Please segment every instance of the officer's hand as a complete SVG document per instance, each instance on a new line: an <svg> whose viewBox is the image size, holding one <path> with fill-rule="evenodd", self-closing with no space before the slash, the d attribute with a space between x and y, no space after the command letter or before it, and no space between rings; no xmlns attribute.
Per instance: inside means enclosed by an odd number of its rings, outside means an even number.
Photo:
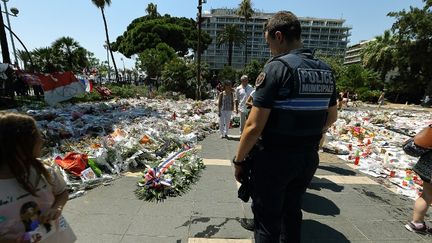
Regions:
<svg viewBox="0 0 432 243"><path fill-rule="evenodd" d="M236 180L240 183L244 182L243 181L243 177L244 178L247 176L246 173L247 172L245 168L246 168L246 166L234 164L235 173L234 173Z"/></svg>

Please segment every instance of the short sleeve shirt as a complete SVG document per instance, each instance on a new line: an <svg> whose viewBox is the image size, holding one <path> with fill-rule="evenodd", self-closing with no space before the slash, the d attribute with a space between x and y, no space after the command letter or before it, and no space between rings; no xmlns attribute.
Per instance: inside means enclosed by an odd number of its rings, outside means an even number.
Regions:
<svg viewBox="0 0 432 243"><path fill-rule="evenodd" d="M246 106L246 102L251 93L254 89L253 88L250 84L247 84L245 88L241 85L238 86L235 91L235 98L239 103L239 108L240 112L245 112L247 108Z"/></svg>
<svg viewBox="0 0 432 243"><path fill-rule="evenodd" d="M15 240L19 238L30 240L40 237L46 242L57 242L61 239L62 243L72 242L76 239L72 231L62 217L55 221L43 224L39 220L39 216L51 207L55 199L55 196L63 193L66 189L66 184L62 177L51 167L47 167L50 177L51 185L45 178L36 176L36 171L31 169L30 183L37 184L37 197L24 190L15 178L9 179L0 179L0 186L3 190L0 190L0 239L11 239Z"/></svg>
<svg viewBox="0 0 432 243"><path fill-rule="evenodd" d="M291 75L287 67L281 62L274 61L267 63L264 67L263 72L265 76L264 77L260 84L256 83L257 87L253 97L253 106L271 109L274 101L278 93L280 85L284 80L288 80Z"/></svg>
<svg viewBox="0 0 432 243"><path fill-rule="evenodd" d="M260 75L264 75L264 79L262 80L260 85L257 85L256 90L254 94L253 101L254 106L259 107L271 109L273 107L273 103L278 93L282 83L290 79L291 75L290 71L282 62L278 61L269 61L264 67L263 71ZM337 104L337 98L336 87L334 84L334 89L329 103L329 107L333 106ZM290 52L296 54L306 49L297 49ZM257 79L256 84L259 83Z"/></svg>

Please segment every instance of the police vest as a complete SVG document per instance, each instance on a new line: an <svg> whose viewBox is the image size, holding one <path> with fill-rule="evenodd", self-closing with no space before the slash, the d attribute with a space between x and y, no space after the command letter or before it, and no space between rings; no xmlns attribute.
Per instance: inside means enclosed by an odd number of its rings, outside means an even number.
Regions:
<svg viewBox="0 0 432 243"><path fill-rule="evenodd" d="M289 70L291 74L289 78L280 84L279 90L263 132L263 137L294 137L321 136L327 118L327 114L330 100L335 88L335 81L331 70L329 66L321 61L313 58L311 54L306 53L304 54L289 54L270 60L282 62Z"/></svg>

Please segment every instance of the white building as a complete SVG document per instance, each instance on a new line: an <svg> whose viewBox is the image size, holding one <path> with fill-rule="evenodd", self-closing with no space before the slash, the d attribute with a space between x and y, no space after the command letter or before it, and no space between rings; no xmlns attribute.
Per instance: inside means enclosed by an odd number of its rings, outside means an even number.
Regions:
<svg viewBox="0 0 432 243"><path fill-rule="evenodd" d="M350 34L351 27L344 25L345 20L341 19L328 19L305 17L299 17L302 28L302 37L305 47L320 51L324 54L331 55L344 56ZM210 35L213 41L208 48L203 54L202 61L208 63L211 69L221 69L227 64L228 54L228 45L217 46L216 41L217 35L223 31L226 25L234 24L239 26L240 30L244 31L244 18L237 15L235 9L213 9L203 14L202 29ZM270 13L256 12L249 20L247 25L248 47L248 62L253 59L260 61L266 61L270 56L270 52L264 39L263 28L264 23L275 13ZM242 44L241 46L234 46L232 56L232 67L238 69L243 69L244 65L244 54L245 48Z"/></svg>

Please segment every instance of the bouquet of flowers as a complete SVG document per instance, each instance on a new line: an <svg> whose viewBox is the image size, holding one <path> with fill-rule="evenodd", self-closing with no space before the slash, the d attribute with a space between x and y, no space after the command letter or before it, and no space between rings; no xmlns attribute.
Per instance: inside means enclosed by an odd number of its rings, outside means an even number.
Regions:
<svg viewBox="0 0 432 243"><path fill-rule="evenodd" d="M195 149L186 147L175 153L170 154L170 156L162 162L158 164L152 164L146 165L147 168L143 171L144 175L138 183L138 187L135 192L136 196L140 199L148 201L161 201L169 197L179 196L189 190L191 184L195 183L199 177L199 172L205 167L201 158L198 157Z"/></svg>

